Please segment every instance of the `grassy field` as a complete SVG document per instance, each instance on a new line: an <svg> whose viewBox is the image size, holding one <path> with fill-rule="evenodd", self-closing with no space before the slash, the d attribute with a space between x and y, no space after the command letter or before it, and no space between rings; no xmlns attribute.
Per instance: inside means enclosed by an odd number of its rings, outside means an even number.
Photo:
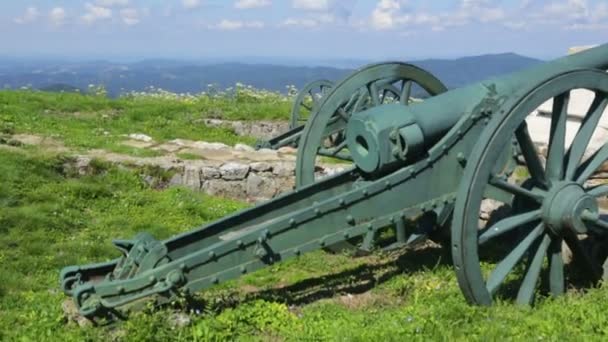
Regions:
<svg viewBox="0 0 608 342"><path fill-rule="evenodd" d="M161 142L177 138L219 142L230 144L241 143L251 144L255 142L254 138L237 136L230 129L206 127L201 121L206 118L218 118L237 120L287 120L291 109L291 98L272 93L240 92L232 96L197 96L187 97L171 96L162 94L155 96L147 95L122 97L117 99L109 99L103 96L87 95L72 93L49 93L34 91L0 91L0 133L34 133L59 139L69 147L77 149L101 148L114 152L138 155L143 150L122 145L126 135L133 133L143 133Z"/></svg>
<svg viewBox="0 0 608 342"><path fill-rule="evenodd" d="M250 341L315 340L348 341L459 340L529 340L572 341L605 340L608 333L607 286L584 293L572 290L559 299L544 298L533 309L501 302L490 308L468 306L461 294L450 264L450 254L440 248L426 248L418 251L387 253L376 252L369 256L355 258L345 254L332 255L320 251L264 269L199 294L200 306L151 309L111 326L82 328L65 318L61 306L66 297L59 291L58 276L62 266L107 260L119 255L110 243L113 238L130 238L140 231L147 231L162 239L244 208L244 203L210 197L180 187L160 191L149 187L137 170L125 170L96 161L90 175L82 176L71 170L69 157L0 145L0 341L62 341L111 340L144 341L188 340L209 341L240 340ZM157 118L171 115L141 110L140 120L122 119L139 112L137 99L109 100L71 95L1 92L0 100L3 129L40 134L62 134L62 138L77 137L93 127L104 111L121 110L122 114L111 120L113 129L133 133L129 123L153 128L143 132L160 139L197 133L180 120L172 129L152 124ZM173 109L182 106L201 116L201 105L172 103L149 99L141 107ZM191 324L176 328L173 316L188 315ZM76 111L91 113L92 121L73 119ZM44 110L51 110L54 114L45 116ZM279 106L272 110L278 113L284 109Z"/></svg>

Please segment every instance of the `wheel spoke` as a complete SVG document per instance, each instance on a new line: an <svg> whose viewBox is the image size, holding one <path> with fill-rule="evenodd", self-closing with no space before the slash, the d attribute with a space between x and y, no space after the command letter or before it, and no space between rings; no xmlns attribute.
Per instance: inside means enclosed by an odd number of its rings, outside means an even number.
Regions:
<svg viewBox="0 0 608 342"><path fill-rule="evenodd" d="M589 224L590 224L600 229L608 231L608 222L604 221L599 215L590 213L591 212L583 212L582 219Z"/></svg>
<svg viewBox="0 0 608 342"><path fill-rule="evenodd" d="M508 217L496 223L489 228L484 231L479 237L479 244L483 244L491 239L503 234L504 234L517 228L535 221L539 220L541 216L541 210L535 210L530 212Z"/></svg>
<svg viewBox="0 0 608 342"><path fill-rule="evenodd" d="M576 172L576 182L582 185L588 178L608 160L608 144L604 144L601 148L594 152L595 153L582 164L578 168Z"/></svg>
<svg viewBox="0 0 608 342"><path fill-rule="evenodd" d="M550 290L553 296L558 296L564 293L565 291L564 264L562 253L562 246L563 238L554 238L551 242L549 253L549 280Z"/></svg>
<svg viewBox="0 0 608 342"><path fill-rule="evenodd" d="M515 132L517 140L520 146L530 174L537 184L541 185L546 188L547 186L544 169L535 146L530 136L526 123L524 121Z"/></svg>
<svg viewBox="0 0 608 342"><path fill-rule="evenodd" d="M311 107L306 104L302 102L301 105L303 107L309 111L312 111L312 107Z"/></svg>
<svg viewBox="0 0 608 342"><path fill-rule="evenodd" d="M602 184L604 185L600 185L587 190L588 194L594 197L604 197L608 195L608 185L606 184Z"/></svg>
<svg viewBox="0 0 608 342"><path fill-rule="evenodd" d="M531 263L528 266L525 277L519 289L516 301L520 304L531 304L534 296L535 290L542 268L544 259L551 240L550 235L545 234L535 253Z"/></svg>
<svg viewBox="0 0 608 342"><path fill-rule="evenodd" d="M346 122L348 122L349 118L349 114L343 109L345 108L339 108L338 111L337 111L340 117L341 118Z"/></svg>
<svg viewBox="0 0 608 342"><path fill-rule="evenodd" d="M544 225L541 223L534 228L496 267L488 279L486 286L487 290L492 294L496 292L503 281L521 259L526 252L542 233L544 229Z"/></svg>
<svg viewBox="0 0 608 342"><path fill-rule="evenodd" d="M413 82L410 80L404 80L402 83L402 90L400 96L400 103L404 105L408 105L409 103L409 99L411 95L411 91Z"/></svg>
<svg viewBox="0 0 608 342"><path fill-rule="evenodd" d="M383 104L385 103L386 97L389 92L389 90L387 89L383 89L382 93L381 102Z"/></svg>
<svg viewBox="0 0 608 342"><path fill-rule="evenodd" d="M551 127L546 169L546 175L549 180L561 180L563 176L563 167L565 152L565 141L568 104L570 99L570 93L568 92L555 98L553 104Z"/></svg>
<svg viewBox="0 0 608 342"><path fill-rule="evenodd" d="M363 91L360 91L356 101L354 104L353 113L358 111L362 109L362 107L365 103L368 98L368 92L361 90Z"/></svg>
<svg viewBox="0 0 608 342"><path fill-rule="evenodd" d="M338 154L339 152L345 148L347 144L346 140L345 140L338 145L332 149L331 150L331 155L334 156Z"/></svg>
<svg viewBox="0 0 608 342"><path fill-rule="evenodd" d="M380 104L380 96L378 88L375 82L373 82L369 84L367 88L373 104L375 106L379 106Z"/></svg>
<svg viewBox="0 0 608 342"><path fill-rule="evenodd" d="M492 176L490 180L490 184L496 187L512 194L522 196L535 201L539 203L542 203L544 196L540 194L536 193L517 185L500 178Z"/></svg>
<svg viewBox="0 0 608 342"><path fill-rule="evenodd" d="M566 171L566 179L573 180L574 176L579 164L581 161L593 134L605 109L608 104L608 98L605 98L603 94L596 93L596 96L577 133L572 143L568 153L568 161Z"/></svg>

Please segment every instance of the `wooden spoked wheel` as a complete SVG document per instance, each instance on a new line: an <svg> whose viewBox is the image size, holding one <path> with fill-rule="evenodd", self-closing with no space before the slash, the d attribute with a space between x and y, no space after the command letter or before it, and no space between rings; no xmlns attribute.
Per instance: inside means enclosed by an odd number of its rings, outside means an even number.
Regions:
<svg viewBox="0 0 608 342"><path fill-rule="evenodd" d="M409 64L395 62L371 65L361 69L337 84L323 99L319 107L308 120L301 137L298 152L296 168L296 187L299 188L316 182L314 173L317 157L321 156L345 160L351 160L344 137L348 121L353 114L372 107L397 101L405 105L411 105L414 91L421 92L424 97L434 96L444 92L448 89L436 78L428 72Z"/></svg>
<svg viewBox="0 0 608 342"><path fill-rule="evenodd" d="M500 114L493 118L484 131L470 157L457 196L452 227L452 247L454 266L461 289L468 301L475 304L488 305L499 299L515 298L517 303L532 304L539 293L563 294L569 286L586 286L594 284L602 277L602 266L605 262L608 246L605 242L608 231L608 219L601 212L602 200L608 195L608 184L602 184L593 179L595 173L608 160L608 141L594 150L590 144L604 130L598 126L608 104L608 74L597 70L582 70L557 75L532 88L523 95L504 104ZM546 122L548 132L546 161L538 147L538 139L528 127L531 113L548 100L552 100L552 111ZM505 176L495 169L499 157L514 135L522 152L523 167L515 172L520 178ZM568 122L568 105L574 89L585 89L593 93L593 100L583 116L578 130ZM479 219L489 201L493 208L510 208L509 214L488 220ZM491 196L500 192L502 196Z"/></svg>

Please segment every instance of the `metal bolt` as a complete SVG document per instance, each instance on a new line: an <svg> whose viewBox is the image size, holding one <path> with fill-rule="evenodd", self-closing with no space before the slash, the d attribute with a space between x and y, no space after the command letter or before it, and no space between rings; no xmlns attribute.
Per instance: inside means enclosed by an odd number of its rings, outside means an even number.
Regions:
<svg viewBox="0 0 608 342"><path fill-rule="evenodd" d="M296 225L296 223L295 218L294 220L293 218L289 220L289 225L293 227L297 226Z"/></svg>
<svg viewBox="0 0 608 342"><path fill-rule="evenodd" d="M219 283L219 279L217 277L213 277L211 280L211 281L213 284L217 284Z"/></svg>
<svg viewBox="0 0 608 342"><path fill-rule="evenodd" d="M243 274L247 273L247 270L245 266L242 266L240 269L241 273Z"/></svg>
<svg viewBox="0 0 608 342"><path fill-rule="evenodd" d="M265 250L262 248L258 248L255 253L258 258L263 258L266 254Z"/></svg>
<svg viewBox="0 0 608 342"><path fill-rule="evenodd" d="M244 242L243 244L242 240L238 240L237 242L237 246L240 248L242 248L244 246Z"/></svg>
<svg viewBox="0 0 608 342"><path fill-rule="evenodd" d="M346 219L347 223L352 224L356 223L355 222L355 220L353 216L351 215L347 215Z"/></svg>
<svg viewBox="0 0 608 342"><path fill-rule="evenodd" d="M319 208L316 208L314 211L314 212L316 216L320 216L321 212Z"/></svg>
<svg viewBox="0 0 608 342"><path fill-rule="evenodd" d="M214 251L210 251L208 254L209 258L213 260L214 259L216 258L216 255Z"/></svg>
<svg viewBox="0 0 608 342"><path fill-rule="evenodd" d="M294 248L294 253L297 257L298 256L302 253L301 252L300 250L296 248L295 250Z"/></svg>
<svg viewBox="0 0 608 342"><path fill-rule="evenodd" d="M339 205L342 206L346 205L345 204L345 200L344 199L340 199L339 201Z"/></svg>

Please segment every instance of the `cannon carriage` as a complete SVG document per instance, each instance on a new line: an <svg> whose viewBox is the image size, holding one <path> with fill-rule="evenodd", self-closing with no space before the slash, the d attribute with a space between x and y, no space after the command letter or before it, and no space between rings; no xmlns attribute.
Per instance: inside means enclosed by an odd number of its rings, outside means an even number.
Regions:
<svg viewBox="0 0 608 342"><path fill-rule="evenodd" d="M317 249L356 248L372 250L377 235L387 230L393 233L390 248L403 248L440 233L450 237L444 247L451 251L455 271L465 299L473 304L488 305L506 294L500 289L510 287L516 303L533 304L539 289L554 295L564 294L569 283L582 273L590 286L602 280L608 250L608 222L601 209L608 187L591 179L608 159L608 142L591 152L588 148L608 104L608 44L510 75L449 91L427 71L404 63L383 63L364 67L333 86L314 107L305 126L298 133L298 155L296 169L296 190L162 242L143 232L131 240L114 241L124 256L105 263L65 267L60 275L63 291L73 298L82 315L96 317L115 314L149 297L160 303L243 275L264 267ZM566 142L568 107L572 90L586 89L594 95L571 142ZM528 127L527 116L549 100L551 104L545 153L540 151ZM329 156L352 161L352 169L325 179L315 179L314 169L318 156ZM423 102L411 103L412 87L429 94ZM502 214L483 219L489 203ZM324 142L333 139L329 147Z"/></svg>

